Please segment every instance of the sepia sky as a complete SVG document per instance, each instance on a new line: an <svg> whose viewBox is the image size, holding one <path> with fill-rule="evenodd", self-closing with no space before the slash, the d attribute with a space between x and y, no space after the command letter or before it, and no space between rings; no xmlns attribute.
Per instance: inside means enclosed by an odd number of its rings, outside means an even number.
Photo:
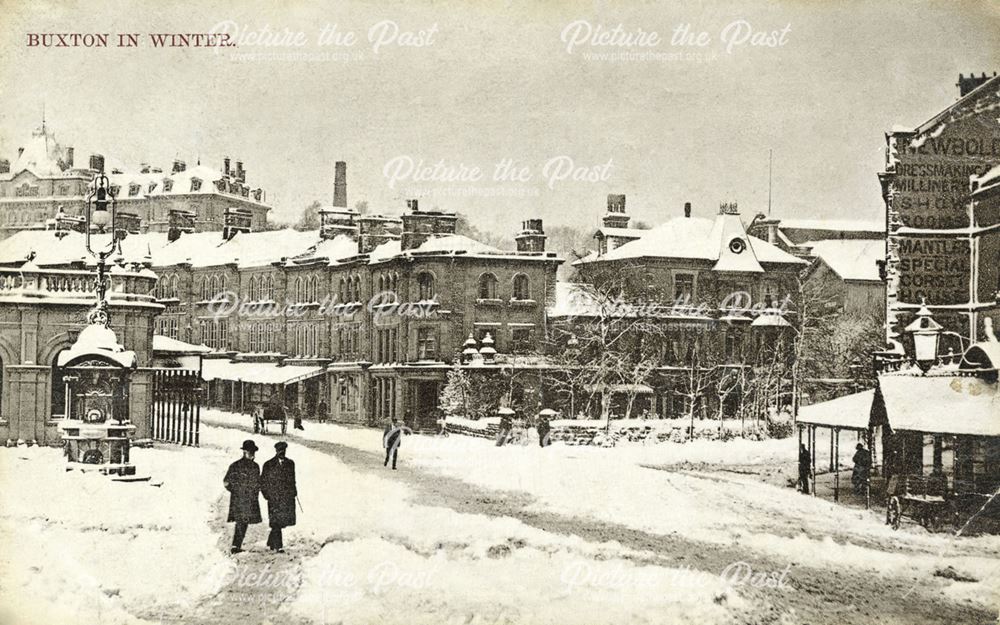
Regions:
<svg viewBox="0 0 1000 625"><path fill-rule="evenodd" d="M509 2L336 2L322 8L306 2L87 2L0 0L4 26L0 35L0 154L9 159L39 123L44 102L48 126L64 145L75 145L78 162L95 150L131 168L143 161L168 168L173 158L219 166L224 154L244 161L250 185L264 187L278 219L291 220L313 199L331 202L334 160L348 161L348 201L368 200L372 212L400 213L407 197L421 197L421 207L463 211L480 226L511 233L528 216L542 216L548 224L596 225L608 193L627 193L629 210L638 219L654 224L681 213L684 201L692 201L696 215L714 215L721 201L738 201L745 218L768 207L768 149L773 150L773 215L780 216L879 219L882 210L876 173L883 166L884 133L896 123L913 127L956 99L958 73L1000 71L1000 4L991 2ZM28 48L28 33L88 33L141 33L139 48ZM420 161L481 170L481 181L416 181L404 174L390 186L385 167ZM225 48L152 48L147 33L219 33L220 24L243 45ZM620 27L637 44L657 33L656 45L567 45L565 30L575 22L576 34ZM736 41L747 24L764 39L787 27L781 46L754 46ZM508 159L527 170L528 181L492 180L496 164ZM707 45L673 46L670 37L680 24L708 37ZM355 45L317 45L321 29L334 26L341 37L353 32ZM595 180L552 179L554 168L571 162ZM251 39L266 27L273 33L293 33L257 46ZM655 58L599 59L588 54L658 54ZM387 40L376 52L369 36ZM298 32L305 45L291 45Z"/></svg>

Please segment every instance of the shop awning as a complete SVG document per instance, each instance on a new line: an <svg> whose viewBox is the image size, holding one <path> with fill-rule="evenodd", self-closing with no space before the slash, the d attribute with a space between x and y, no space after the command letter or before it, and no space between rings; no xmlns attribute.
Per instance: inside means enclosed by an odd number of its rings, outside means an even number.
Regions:
<svg viewBox="0 0 1000 625"><path fill-rule="evenodd" d="M990 383L976 377L885 375L879 378L885 405L886 416L892 429L898 431L983 436L1000 436L1000 400L996 383Z"/></svg>
<svg viewBox="0 0 1000 625"><path fill-rule="evenodd" d="M868 428L874 394L874 390L867 390L819 403L800 407L797 422L801 424L816 425L826 427L836 427L848 429L864 430Z"/></svg>
<svg viewBox="0 0 1000 625"><path fill-rule="evenodd" d="M241 381L245 383L266 384L290 384L320 375L325 372L325 367L319 366L304 366L292 365L280 366L274 363L262 363L234 362L222 359L207 359L203 361L202 372L203 379L207 381L218 379L224 380Z"/></svg>

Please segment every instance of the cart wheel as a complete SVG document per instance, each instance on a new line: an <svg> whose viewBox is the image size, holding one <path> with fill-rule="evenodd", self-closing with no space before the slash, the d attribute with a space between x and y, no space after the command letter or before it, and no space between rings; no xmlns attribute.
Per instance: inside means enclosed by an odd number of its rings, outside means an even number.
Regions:
<svg viewBox="0 0 1000 625"><path fill-rule="evenodd" d="M930 509L925 512L922 524L929 532L939 532L943 525L943 515L947 514L946 510L939 511L932 509Z"/></svg>
<svg viewBox="0 0 1000 625"><path fill-rule="evenodd" d="M886 523L891 526L894 530L898 530L900 526L902 514L901 503L898 497L893 496L888 502L886 515Z"/></svg>

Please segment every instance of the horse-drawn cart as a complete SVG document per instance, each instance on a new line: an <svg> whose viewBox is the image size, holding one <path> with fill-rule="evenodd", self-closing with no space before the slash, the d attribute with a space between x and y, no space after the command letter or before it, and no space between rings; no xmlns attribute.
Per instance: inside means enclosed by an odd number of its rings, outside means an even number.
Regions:
<svg viewBox="0 0 1000 625"><path fill-rule="evenodd" d="M283 407L272 402L259 403L254 406L252 413L255 433L267 434L268 430L268 424L280 427L281 434L286 434L287 430L287 415Z"/></svg>
<svg viewBox="0 0 1000 625"><path fill-rule="evenodd" d="M915 520L930 531L936 531L946 524L958 527L966 525L969 520L981 512L993 496L984 485L965 480L955 480L950 489L948 477L944 476L901 475L890 478L887 490L887 500L886 523L895 529L899 528L904 516Z"/></svg>

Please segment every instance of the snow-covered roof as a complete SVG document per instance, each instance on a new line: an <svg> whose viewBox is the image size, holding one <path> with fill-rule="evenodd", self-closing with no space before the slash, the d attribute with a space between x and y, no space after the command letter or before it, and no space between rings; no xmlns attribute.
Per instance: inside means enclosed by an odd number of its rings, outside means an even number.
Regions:
<svg viewBox="0 0 1000 625"><path fill-rule="evenodd" d="M117 198L121 200L131 197L151 197L196 194L194 195L220 193L217 182L224 179L223 171L201 164L178 172L125 172L108 174L109 182L119 187ZM131 195L130 190L131 185L138 185L137 193ZM194 189L192 183L195 178L201 183ZM254 201L252 195L248 195L245 200ZM169 180L169 185L165 184Z"/></svg>
<svg viewBox="0 0 1000 625"><path fill-rule="evenodd" d="M89 324L81 331L77 339L70 348L60 353L57 360L57 365L61 367L80 360L84 360L95 356L109 360L124 368L133 369L136 364L136 357L133 351L127 350L119 343L113 330L106 326L98 324Z"/></svg>
<svg viewBox="0 0 1000 625"><path fill-rule="evenodd" d="M997 392L997 384L987 382L977 377L923 376L896 374L888 374L878 377L884 400L887 418L893 430L980 436L1000 436L1000 399Z"/></svg>
<svg viewBox="0 0 1000 625"><path fill-rule="evenodd" d="M797 419L798 423L852 429L868 429L871 408L875 390L867 390L861 392L843 396L827 401L800 407Z"/></svg>
<svg viewBox="0 0 1000 625"><path fill-rule="evenodd" d="M862 232L883 233L887 230L884 221L872 220L808 219L790 218L792 219L780 219L779 228L814 230L834 232Z"/></svg>
<svg viewBox="0 0 1000 625"><path fill-rule="evenodd" d="M822 259L841 279L848 280L881 281L879 274L877 261L885 259L885 244L883 240L860 239L835 239L833 240L811 241L803 245L810 247L813 255Z"/></svg>
<svg viewBox="0 0 1000 625"><path fill-rule="evenodd" d="M802 265L804 261L763 240L747 235L738 215L722 214L713 219L690 217L676 217L661 225L642 232L640 237L600 256L589 256L572 263L576 265L592 262L648 257L656 257L707 260L716 262L715 269L722 271L762 272L761 263L781 263ZM737 254L729 244L735 239L741 239L745 248Z"/></svg>
<svg viewBox="0 0 1000 625"><path fill-rule="evenodd" d="M8 174L0 175L0 178L10 179L26 169L39 177L61 176L64 172L65 167L66 151L56 140L54 135L43 127L34 131L29 141L23 145L23 151L12 163Z"/></svg>
<svg viewBox="0 0 1000 625"><path fill-rule="evenodd" d="M321 366L309 366L287 365L283 366L273 363L245 362L234 362L222 359L204 359L202 367L202 378L207 381L218 379L240 381L248 383L269 384L287 384L322 374L326 369Z"/></svg>
<svg viewBox="0 0 1000 625"><path fill-rule="evenodd" d="M610 236L625 238L638 238L648 231L644 229L628 228L602 227L597 229L597 235Z"/></svg>
<svg viewBox="0 0 1000 625"><path fill-rule="evenodd" d="M208 353L214 350L203 344L197 345L185 342L169 337L162 335L154 334L152 345L154 352L171 353Z"/></svg>

